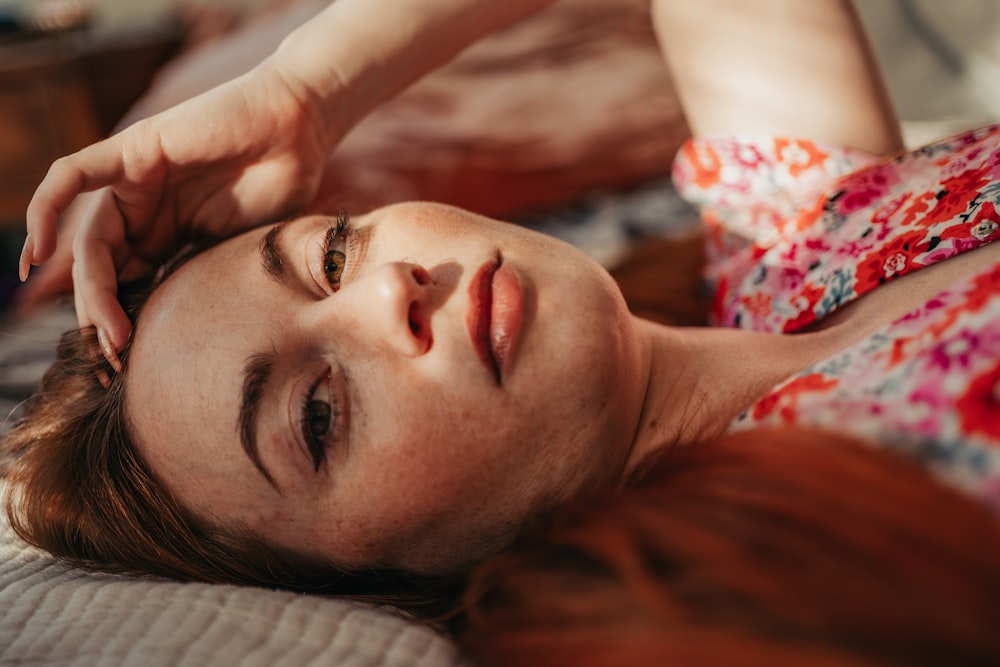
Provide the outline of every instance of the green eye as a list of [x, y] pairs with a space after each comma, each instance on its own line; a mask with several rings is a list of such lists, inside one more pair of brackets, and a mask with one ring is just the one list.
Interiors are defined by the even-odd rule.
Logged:
[[331, 408], [329, 403], [322, 401], [312, 400], [307, 403], [305, 418], [308, 434], [313, 438], [320, 438], [326, 435], [330, 427]]
[[343, 272], [346, 259], [346, 255], [342, 252], [338, 250], [330, 250], [325, 253], [323, 269], [327, 280], [331, 287], [335, 288], [339, 285]]

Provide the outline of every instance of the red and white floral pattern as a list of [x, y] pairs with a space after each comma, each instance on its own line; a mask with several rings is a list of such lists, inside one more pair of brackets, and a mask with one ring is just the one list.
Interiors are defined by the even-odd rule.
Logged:
[[[674, 180], [683, 195], [699, 207], [709, 231], [710, 259], [709, 279], [715, 286], [713, 313], [719, 325], [777, 333], [797, 331], [891, 280], [988, 243], [1000, 236], [1000, 129], [999, 125], [975, 130], [882, 160], [855, 151], [794, 139], [717, 138], [692, 140], [681, 150], [674, 166]], [[852, 433], [920, 459], [938, 473], [1000, 510], [1000, 261], [972, 277], [949, 286], [923, 306], [858, 343], [779, 385], [737, 420], [733, 428], [780, 423], [808, 424]]]

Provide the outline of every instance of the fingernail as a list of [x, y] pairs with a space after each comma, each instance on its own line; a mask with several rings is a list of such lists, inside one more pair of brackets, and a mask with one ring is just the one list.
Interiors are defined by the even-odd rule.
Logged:
[[103, 328], [98, 328], [97, 331], [98, 342], [102, 353], [116, 373], [120, 373], [122, 369], [122, 365], [117, 353], [106, 332]]
[[27, 281], [33, 256], [34, 242], [30, 234], [28, 234], [21, 252], [19, 260], [19, 277], [21, 282]]
[[96, 373], [97, 378], [100, 383], [105, 390], [109, 388], [111, 383], [111, 379], [109, 375], [102, 369], [98, 369]]

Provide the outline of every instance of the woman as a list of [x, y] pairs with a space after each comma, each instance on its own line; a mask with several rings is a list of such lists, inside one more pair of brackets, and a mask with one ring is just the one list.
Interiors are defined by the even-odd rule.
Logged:
[[[293, 35], [254, 72], [55, 164], [32, 202], [23, 268], [52, 254], [56, 217], [81, 191], [104, 188], [75, 241], [76, 305], [82, 324], [93, 324], [108, 365], [86, 358], [86, 342], [68, 346], [44, 397], [10, 441], [23, 499], [14, 520], [22, 534], [67, 557], [116, 569], [310, 588], [329, 584], [333, 572], [393, 572], [388, 589], [416, 590], [430, 577], [451, 575], [509, 543], [526, 519], [565, 500], [621, 485], [645, 458], [665, 448], [703, 442], [742, 421], [814, 420], [914, 449], [947, 442], [956, 466], [943, 470], [989, 500], [996, 432], [951, 408], [988, 396], [998, 298], [990, 282], [1000, 256], [984, 226], [995, 176], [967, 177], [935, 202], [961, 191], [948, 216], [919, 216], [936, 240], [918, 248], [869, 228], [874, 219], [857, 198], [879, 205], [888, 191], [933, 209], [926, 197], [894, 191], [893, 175], [993, 173], [997, 132], [989, 129], [907, 156], [838, 184], [835, 177], [901, 148], [899, 134], [856, 18], [846, 2], [773, 2], [773, 14], [731, 3], [656, 2], [655, 17], [694, 135], [787, 133], [817, 140], [693, 141], [679, 159], [678, 182], [692, 197], [711, 196], [707, 220], [734, 225], [746, 238], [736, 242], [716, 227], [712, 236], [734, 259], [719, 267], [719, 312], [728, 324], [762, 329], [669, 329], [632, 317], [607, 275], [582, 255], [555, 241], [448, 207], [410, 202], [351, 220], [310, 217], [256, 228], [311, 198], [322, 154], [371, 106], [485, 32], [536, 9], [542, 2], [487, 3], [470, 0], [395, 3], [393, 17], [378, 16], [372, 2], [341, 0]], [[850, 371], [917, 373], [934, 355], [928, 339], [960, 340], [969, 313], [984, 342], [948, 368], [930, 418], [908, 411], [877, 414], [908, 402], [913, 384], [869, 373], [854, 384], [837, 380]], [[187, 260], [161, 282], [133, 326], [115, 299], [118, 279], [163, 259], [181, 240], [230, 238]], [[887, 251], [891, 272], [839, 288], [805, 250], [840, 255], [822, 242], [828, 232], [846, 257]], [[863, 406], [870, 419], [844, 423], [826, 398], [835, 390], [838, 405]], [[361, 574], [336, 581], [345, 593], [379, 586]], [[779, 244], [759, 233], [764, 223], [791, 236]], [[759, 197], [753, 172], [784, 198]], [[77, 442], [80, 469], [57, 466]], [[914, 223], [899, 219], [883, 229], [906, 230]], [[80, 410], [57, 411], [69, 400]]]

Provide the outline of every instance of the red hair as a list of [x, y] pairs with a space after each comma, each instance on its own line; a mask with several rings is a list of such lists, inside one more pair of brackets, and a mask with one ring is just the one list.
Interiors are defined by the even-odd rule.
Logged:
[[701, 445], [674, 449], [658, 460], [636, 486], [574, 506], [556, 516], [539, 535], [479, 567], [472, 576], [460, 641], [480, 665], [689, 665], [708, 666], [975, 665], [1000, 664], [1000, 533], [995, 518], [979, 505], [932, 480], [922, 469], [893, 455], [836, 435], [789, 428], [741, 433]]

